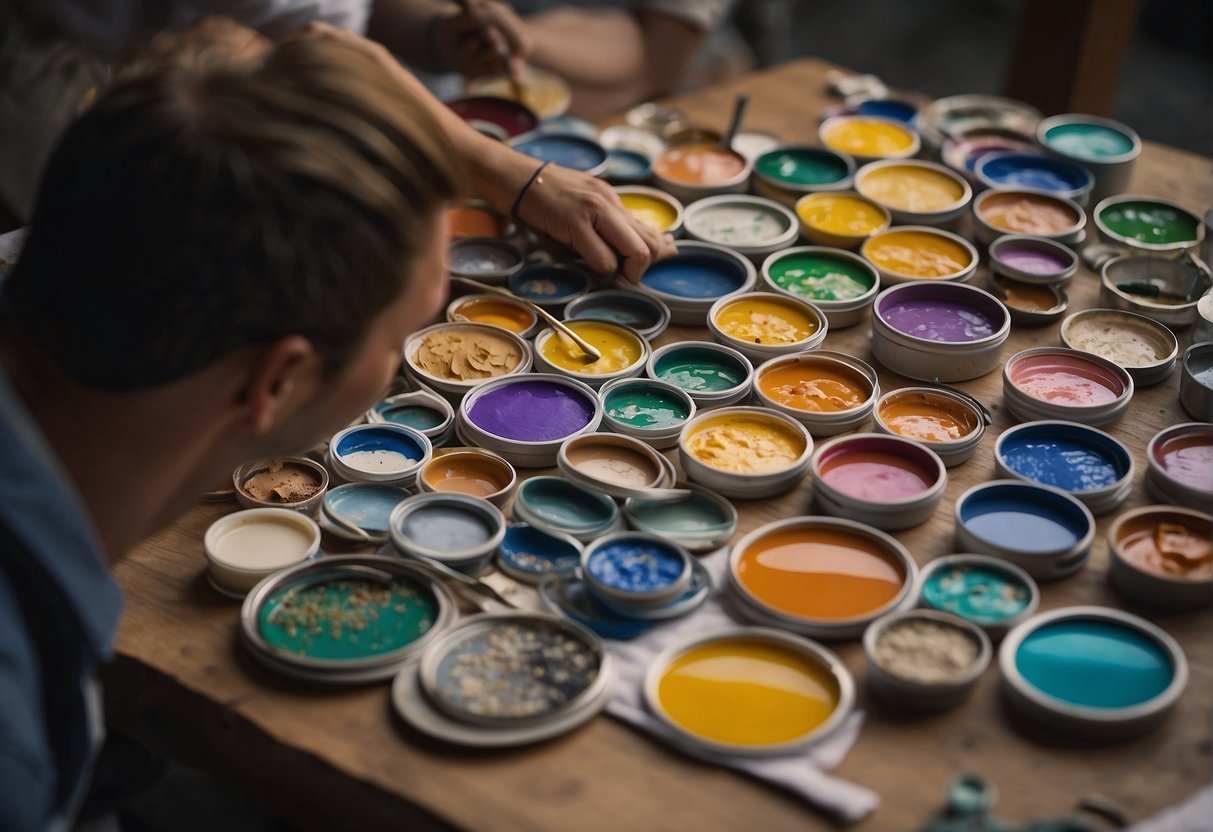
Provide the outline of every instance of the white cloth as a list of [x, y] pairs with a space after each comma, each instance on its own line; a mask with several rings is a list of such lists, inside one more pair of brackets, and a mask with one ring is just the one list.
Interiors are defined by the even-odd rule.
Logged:
[[1156, 815], [1132, 826], [1127, 832], [1207, 832], [1213, 825], [1213, 786], [1209, 786], [1196, 793], [1183, 803], [1162, 811]]
[[[695, 752], [694, 756], [712, 763], [732, 768], [782, 788], [839, 818], [849, 822], [857, 821], [875, 809], [879, 802], [879, 795], [861, 786], [829, 775], [825, 772], [839, 764], [856, 740], [864, 718], [863, 711], [854, 711], [831, 735], [802, 752], [788, 756], [769, 758], [747, 758]], [[705, 557], [701, 561], [712, 577], [714, 592], [704, 606], [689, 616], [655, 628], [632, 641], [608, 641], [609, 648], [619, 665], [619, 681], [612, 699], [607, 706], [608, 713], [664, 741], [685, 753], [691, 753], [682, 745], [670, 741], [668, 728], [646, 709], [643, 697], [644, 678], [655, 657], [668, 646], [689, 637], [726, 629], [737, 624], [720, 602], [728, 551], [722, 550]]]

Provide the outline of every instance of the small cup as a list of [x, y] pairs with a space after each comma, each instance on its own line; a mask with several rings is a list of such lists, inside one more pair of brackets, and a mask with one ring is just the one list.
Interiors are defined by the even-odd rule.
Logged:
[[1092, 219], [1102, 241], [1113, 245], [1127, 247], [1136, 251], [1155, 254], [1179, 252], [1199, 246], [1204, 234], [1204, 227], [1200, 217], [1173, 201], [1154, 197], [1129, 194], [1109, 197], [1099, 202], [1092, 212]]
[[[407, 376], [438, 392], [455, 404], [469, 391], [487, 380], [522, 374], [529, 371], [533, 363], [533, 351], [530, 344], [517, 334], [489, 324], [473, 323], [438, 323], [413, 333], [405, 342], [403, 353]], [[419, 361], [419, 351], [428, 339], [444, 335], [479, 338], [488, 343], [499, 345], [502, 350], [518, 356], [514, 366], [503, 365], [499, 368], [495, 365], [486, 371], [494, 373], [487, 377], [477, 375], [470, 378], [442, 378], [425, 369]]]
[[[969, 697], [979, 678], [989, 665], [993, 653], [989, 636], [979, 627], [967, 620], [944, 612], [917, 609], [894, 613], [879, 619], [868, 627], [863, 637], [869, 685], [875, 693], [890, 704], [911, 710], [929, 712], [946, 710], [957, 706]], [[886, 666], [898, 649], [895, 642], [899, 628], [932, 627], [957, 634], [971, 644], [975, 655], [967, 665], [939, 678], [911, 678], [898, 673]], [[927, 644], [913, 644], [913, 654], [916, 674], [923, 674], [922, 664], [931, 653]], [[945, 660], [952, 658], [945, 654], [939, 658]]]
[[303, 562], [316, 555], [319, 550], [321, 535], [318, 525], [310, 518], [296, 511], [280, 508], [255, 508], [236, 512], [220, 518], [209, 526], [203, 538], [203, 547], [207, 558], [209, 579], [217, 590], [230, 597], [242, 597], [263, 579], [277, 572]]
[[[329, 474], [324, 466], [307, 457], [286, 457], [272, 460], [265, 460], [240, 466], [234, 471], [232, 480], [237, 502], [242, 508], [287, 508], [307, 514], [314, 512], [323, 500], [329, 484]], [[293, 468], [313, 481], [316, 490], [304, 499], [292, 500], [288, 489], [283, 498], [279, 500], [279, 493], [274, 493], [270, 499], [257, 499], [246, 488], [251, 478], [268, 473], [275, 468]]]
[[1055, 285], [1042, 285], [1014, 280], [995, 275], [990, 280], [990, 292], [1006, 306], [1013, 325], [1024, 327], [1040, 327], [1053, 324], [1063, 316], [1068, 308], [1069, 300], [1067, 293]]
[[568, 534], [585, 544], [603, 535], [622, 528], [619, 509], [612, 499], [598, 492], [585, 489], [557, 476], [537, 476], [524, 481], [517, 490], [513, 511], [516, 519], [542, 531]]
[[739, 351], [752, 361], [761, 362], [771, 358], [814, 350], [825, 340], [828, 328], [828, 321], [822, 311], [806, 300], [783, 293], [754, 292], [720, 299], [710, 309], [707, 317], [708, 329], [717, 341]]
[[416, 556], [436, 561], [467, 574], [478, 574], [486, 566], [504, 537], [506, 522], [500, 510], [487, 500], [463, 494], [451, 493], [427, 493], [413, 496], [403, 501], [393, 510], [389, 520], [389, 530], [393, 547], [404, 557]]
[[398, 424], [418, 430], [429, 438], [434, 446], [444, 444], [454, 433], [454, 411], [450, 403], [440, 396], [423, 390], [386, 397], [368, 410], [365, 417], [369, 424]]
[[630, 327], [650, 343], [666, 330], [671, 320], [671, 313], [668, 306], [655, 296], [624, 290], [606, 290], [589, 293], [571, 301], [565, 309], [565, 321], [590, 320], [610, 322]]
[[719, 298], [751, 291], [757, 282], [757, 270], [750, 260], [725, 247], [691, 240], [681, 240], [676, 243], [678, 251], [676, 255], [653, 264], [642, 276], [639, 284], [633, 289], [630, 283], [624, 287], [653, 295], [663, 302], [670, 309], [672, 324], [705, 326], [708, 311]]
[[603, 176], [607, 172], [608, 158], [606, 150], [594, 139], [572, 133], [535, 132], [513, 138], [509, 144], [517, 151], [542, 161], [597, 177]]
[[851, 188], [856, 167], [854, 159], [847, 154], [816, 147], [802, 146], [772, 148], [755, 159], [752, 184], [756, 193], [766, 196], [792, 206], [803, 194], [847, 190]]

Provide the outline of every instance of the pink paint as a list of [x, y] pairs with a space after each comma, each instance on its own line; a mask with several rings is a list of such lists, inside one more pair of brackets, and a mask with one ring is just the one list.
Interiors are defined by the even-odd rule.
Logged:
[[1025, 247], [1011, 247], [1005, 246], [999, 248], [997, 252], [997, 259], [1008, 266], [1027, 273], [1044, 275], [1057, 273], [1063, 271], [1070, 265], [1059, 256], [1047, 251]]
[[1193, 489], [1213, 494], [1213, 433], [1198, 431], [1189, 433], [1178, 433], [1160, 444], [1155, 450], [1155, 456], [1161, 466], [1171, 478]]
[[1010, 368], [1010, 378], [1015, 387], [1027, 395], [1040, 400], [1063, 406], [1086, 407], [1115, 402], [1126, 391], [1121, 380], [1109, 370], [1078, 355], [1058, 353], [1036, 353], [1018, 361]]
[[[864, 439], [853, 442], [841, 443], [829, 450], [818, 459], [817, 468], [822, 481], [841, 492], [858, 499], [884, 503], [912, 498], [930, 489], [936, 478], [936, 472], [919, 460], [904, 452], [903, 443], [887, 443], [877, 439]], [[895, 447], [896, 451], [881, 449], [890, 446]]]

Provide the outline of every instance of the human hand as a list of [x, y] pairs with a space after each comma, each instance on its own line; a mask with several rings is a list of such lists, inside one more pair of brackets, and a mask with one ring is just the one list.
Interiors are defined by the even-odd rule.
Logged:
[[509, 5], [498, 0], [461, 0], [461, 12], [440, 18], [434, 25], [435, 51], [445, 66], [469, 79], [504, 73], [518, 78], [526, 68], [526, 60], [534, 48], [524, 23]]

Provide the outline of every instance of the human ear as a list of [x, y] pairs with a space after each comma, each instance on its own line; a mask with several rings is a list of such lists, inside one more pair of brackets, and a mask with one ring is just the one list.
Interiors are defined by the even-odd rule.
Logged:
[[239, 400], [248, 413], [249, 425], [253, 434], [259, 437], [266, 435], [289, 418], [301, 405], [309, 400], [320, 380], [322, 361], [310, 341], [304, 337], [295, 335], [282, 338], [260, 348], [248, 368], [245, 383], [239, 393]]

